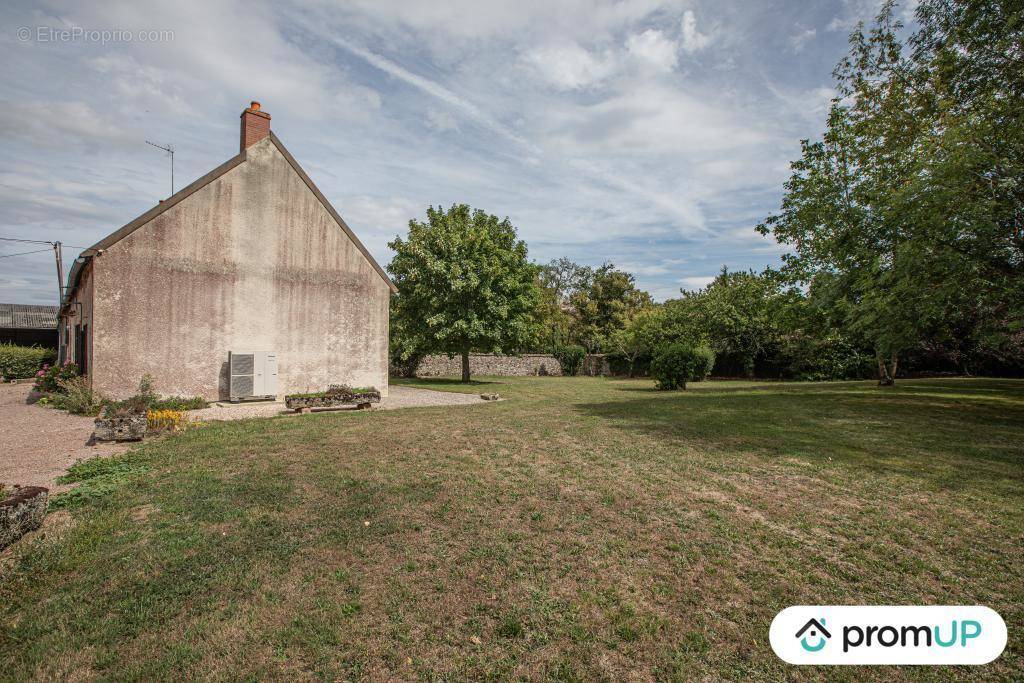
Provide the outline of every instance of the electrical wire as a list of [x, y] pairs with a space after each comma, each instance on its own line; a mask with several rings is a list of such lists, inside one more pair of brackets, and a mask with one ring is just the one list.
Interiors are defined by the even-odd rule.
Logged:
[[[55, 242], [39, 240], [32, 240], [16, 238], [0, 237], [0, 241], [7, 241], [23, 243], [40, 244], [46, 244], [54, 246]], [[61, 244], [64, 246], [70, 248], [86, 249], [87, 247], [76, 245]]]
[[51, 252], [51, 249], [43, 249], [39, 250], [9, 254], [0, 254], [0, 258], [6, 258], [26, 255], [47, 252]]

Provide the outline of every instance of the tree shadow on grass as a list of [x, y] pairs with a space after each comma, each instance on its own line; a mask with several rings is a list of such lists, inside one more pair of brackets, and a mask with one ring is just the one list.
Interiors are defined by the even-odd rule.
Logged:
[[845, 465], [917, 479], [943, 489], [995, 487], [1020, 496], [1024, 485], [1024, 404], [1018, 400], [1024, 383], [1010, 383], [999, 396], [982, 393], [967, 397], [958, 383], [930, 382], [921, 391], [877, 389], [865, 384], [784, 384], [663, 392], [634, 387], [615, 387], [636, 397], [623, 400], [577, 404], [576, 411], [600, 418], [610, 426], [654, 438], [661, 442], [727, 456], [731, 453], [753, 453], [768, 458], [795, 458], [826, 467]]

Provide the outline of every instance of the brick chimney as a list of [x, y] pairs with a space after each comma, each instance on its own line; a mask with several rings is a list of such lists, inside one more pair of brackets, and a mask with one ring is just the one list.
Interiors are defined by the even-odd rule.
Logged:
[[261, 110], [260, 102], [252, 101], [249, 107], [242, 111], [241, 119], [240, 151], [244, 151], [252, 145], [269, 136], [271, 116]]

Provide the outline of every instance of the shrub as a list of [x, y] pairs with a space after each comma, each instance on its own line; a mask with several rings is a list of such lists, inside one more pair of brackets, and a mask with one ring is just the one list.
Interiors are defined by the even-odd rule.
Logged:
[[88, 415], [97, 415], [100, 411], [103, 401], [93, 392], [86, 377], [76, 376], [68, 379], [58, 379], [58, 386], [61, 394], [58, 400], [53, 401], [51, 405], [64, 409], [73, 414]]
[[714, 354], [708, 347], [695, 347], [682, 342], [665, 344], [658, 349], [651, 364], [651, 375], [657, 380], [657, 389], [666, 390], [685, 389], [687, 381], [700, 381], [706, 378], [714, 365]]
[[44, 364], [42, 368], [36, 372], [34, 388], [36, 391], [44, 393], [59, 393], [63, 391], [60, 386], [60, 382], [70, 380], [79, 375], [78, 369], [76, 364], [67, 360], [64, 364], [54, 365]]
[[832, 333], [822, 338], [800, 333], [796, 333], [783, 338], [779, 354], [780, 370], [782, 375], [788, 378], [810, 381], [872, 378], [875, 372], [874, 358], [838, 333]]
[[125, 417], [135, 414], [146, 413], [150, 411], [170, 411], [181, 412], [191, 410], [207, 408], [209, 404], [203, 397], [183, 397], [175, 396], [160, 398], [154, 390], [152, 377], [148, 373], [140, 379], [138, 391], [134, 396], [118, 401], [107, 401], [103, 412], [105, 417]]
[[0, 377], [7, 379], [20, 379], [33, 377], [43, 366], [54, 362], [56, 358], [56, 351], [49, 349], [33, 346], [20, 346], [4, 342], [0, 347]]
[[202, 409], [209, 407], [208, 401], [201, 397], [184, 397], [172, 396], [170, 397], [157, 399], [150, 404], [151, 410], [165, 410], [182, 411]]
[[149, 407], [143, 397], [137, 395], [127, 399], [105, 403], [102, 413], [104, 418], [109, 418], [128, 417], [139, 414], [144, 414], [148, 411]]
[[560, 362], [563, 374], [573, 376], [578, 374], [582, 366], [587, 351], [582, 346], [576, 345], [559, 345], [553, 350], [552, 354]]

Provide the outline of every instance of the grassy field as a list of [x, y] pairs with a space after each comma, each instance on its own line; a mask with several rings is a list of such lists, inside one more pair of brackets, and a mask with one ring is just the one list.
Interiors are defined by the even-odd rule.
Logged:
[[[884, 390], [867, 383], [789, 384], [709, 382], [675, 393], [654, 392], [650, 382], [575, 378], [505, 379], [464, 387], [445, 381], [415, 383], [425, 387], [500, 392], [507, 401], [468, 407], [322, 414], [218, 424], [147, 443], [116, 460], [77, 468], [72, 477], [85, 480], [43, 537], [17, 546], [0, 579], [0, 678], [257, 678], [268, 677], [617, 680], [774, 679], [902, 680], [1024, 676], [1024, 382], [968, 379], [905, 381]], [[768, 624], [784, 605], [837, 604], [984, 604], [1003, 614], [1011, 640], [1001, 659], [983, 668], [793, 668], [776, 659], [767, 643]]]

